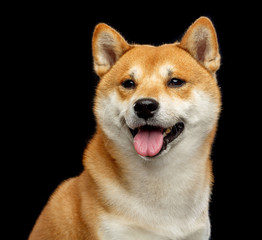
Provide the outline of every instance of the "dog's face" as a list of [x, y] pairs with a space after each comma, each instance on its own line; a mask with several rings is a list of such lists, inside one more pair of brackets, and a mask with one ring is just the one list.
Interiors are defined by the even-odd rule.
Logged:
[[193, 24], [180, 43], [164, 45], [156, 47], [145, 45], [129, 45], [115, 30], [104, 24], [98, 25], [95, 31], [93, 41], [93, 49], [95, 69], [101, 79], [98, 86], [95, 101], [95, 112], [98, 124], [102, 129], [109, 139], [113, 141], [120, 151], [124, 150], [126, 154], [138, 155], [148, 160], [167, 154], [181, 142], [186, 143], [185, 148], [191, 144], [196, 145], [204, 141], [206, 137], [214, 131], [220, 110], [220, 95], [215, 76], [215, 72], [219, 66], [219, 54], [214, 30], [210, 21], [204, 18]]

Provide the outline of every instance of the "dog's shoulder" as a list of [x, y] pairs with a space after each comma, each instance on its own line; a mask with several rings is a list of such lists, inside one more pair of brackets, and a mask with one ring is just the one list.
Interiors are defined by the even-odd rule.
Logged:
[[38, 240], [46, 239], [68, 239], [72, 240], [77, 239], [86, 239], [92, 235], [92, 239], [96, 239], [96, 225], [94, 221], [90, 226], [90, 218], [93, 216], [97, 215], [98, 208], [98, 204], [95, 200], [95, 197], [90, 186], [93, 183], [85, 172], [76, 177], [68, 179], [61, 183], [50, 197], [46, 205], [41, 213], [29, 238], [30, 239], [40, 239]]

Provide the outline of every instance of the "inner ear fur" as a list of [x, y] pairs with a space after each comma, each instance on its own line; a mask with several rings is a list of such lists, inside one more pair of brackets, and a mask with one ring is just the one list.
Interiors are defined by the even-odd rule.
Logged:
[[95, 28], [92, 41], [92, 48], [94, 64], [94, 69], [98, 76], [101, 77], [108, 71], [125, 52], [131, 48], [131, 47], [119, 33], [115, 30], [106, 24], [100, 22]]
[[201, 17], [195, 21], [188, 29], [184, 35], [179, 45], [181, 47], [187, 51], [199, 62], [207, 68], [210, 72], [215, 73], [219, 69], [220, 65], [220, 57], [218, 44], [216, 32], [214, 27], [211, 21], [206, 17]]

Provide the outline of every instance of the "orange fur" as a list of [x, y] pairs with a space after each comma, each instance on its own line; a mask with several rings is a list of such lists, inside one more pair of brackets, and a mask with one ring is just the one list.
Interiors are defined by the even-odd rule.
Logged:
[[[206, 18], [202, 17], [190, 26], [180, 43], [168, 44], [157, 47], [146, 45], [129, 45], [119, 33], [105, 24], [99, 24], [94, 30], [93, 41], [94, 69], [101, 78], [97, 88], [94, 107], [97, 123], [97, 131], [85, 150], [83, 159], [84, 171], [79, 176], [63, 182], [52, 195], [37, 221], [30, 235], [29, 240], [51, 240], [55, 239], [72, 240], [92, 240], [109, 239], [102, 237], [102, 219], [110, 216], [114, 219], [120, 219], [125, 223], [146, 229], [144, 235], [154, 232], [155, 227], [143, 221], [137, 216], [128, 215], [128, 211], [122, 208], [120, 203], [110, 200], [112, 195], [108, 190], [110, 185], [114, 189], [124, 189], [126, 193], [132, 195], [136, 186], [132, 182], [131, 174], [136, 174], [132, 168], [132, 161], [126, 161], [131, 155], [127, 152], [123, 151], [105, 131], [103, 127], [105, 119], [101, 119], [102, 106], [106, 108], [103, 101], [113, 93], [116, 95], [116, 99], [124, 104], [129, 102], [132, 108], [132, 99], [145, 98], [153, 98], [160, 101], [164, 96], [174, 100], [175, 104], [184, 101], [193, 101], [194, 90], [204, 92], [216, 107], [214, 119], [218, 118], [221, 101], [220, 93], [215, 78], [215, 72], [219, 68], [220, 58], [215, 31], [211, 22]], [[188, 180], [191, 185], [187, 187], [189, 197], [197, 189], [209, 192], [213, 181], [212, 168], [212, 163], [209, 157], [216, 130], [216, 123], [203, 140], [203, 142], [191, 163], [199, 165], [198, 160], [206, 155], [204, 165], [200, 170], [199, 181]], [[161, 175], [153, 178], [150, 182], [140, 184], [146, 189], [153, 185], [152, 196], [148, 195], [149, 200], [160, 203], [162, 198], [165, 198], [166, 190], [161, 183], [164, 179]], [[178, 78], [183, 80], [187, 83], [182, 88], [169, 88], [166, 83], [172, 78]], [[121, 84], [128, 79], [134, 80], [136, 89], [124, 89]], [[200, 215], [200, 219], [208, 217], [208, 204]], [[157, 159], [151, 166], [148, 162], [146, 168], [150, 169], [161, 164]], [[143, 168], [144, 163], [141, 158], [141, 163], [136, 163]], [[164, 234], [162, 229], [156, 234]]]

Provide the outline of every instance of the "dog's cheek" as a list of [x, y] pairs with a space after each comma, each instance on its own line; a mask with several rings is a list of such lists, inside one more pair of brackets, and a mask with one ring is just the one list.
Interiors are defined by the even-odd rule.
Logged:
[[119, 107], [120, 105], [118, 97], [116, 93], [113, 92], [108, 95], [103, 95], [103, 93], [100, 94], [96, 97], [95, 102], [95, 107], [94, 107], [96, 118], [99, 124], [103, 127], [111, 128], [114, 126], [118, 126], [119, 128], [119, 122], [118, 117], [120, 114], [120, 109]]
[[206, 131], [210, 131], [213, 127], [217, 120], [219, 113], [219, 103], [212, 97], [206, 92], [199, 89], [195, 89], [192, 93], [192, 95], [190, 99], [186, 104], [188, 105], [184, 107], [184, 111], [182, 115], [186, 118], [186, 120], [190, 126], [205, 129]]
[[158, 119], [166, 124], [173, 125], [178, 121], [182, 121], [186, 124], [186, 128], [193, 128], [200, 127], [204, 128], [208, 130], [212, 129], [212, 128], [216, 121], [218, 117], [219, 113], [219, 103], [211, 96], [206, 92], [199, 89], [195, 89], [190, 92], [192, 93], [186, 99], [182, 99], [179, 97], [174, 97], [176, 96], [170, 97], [162, 96], [160, 97], [161, 101], [161, 107], [159, 113]]

